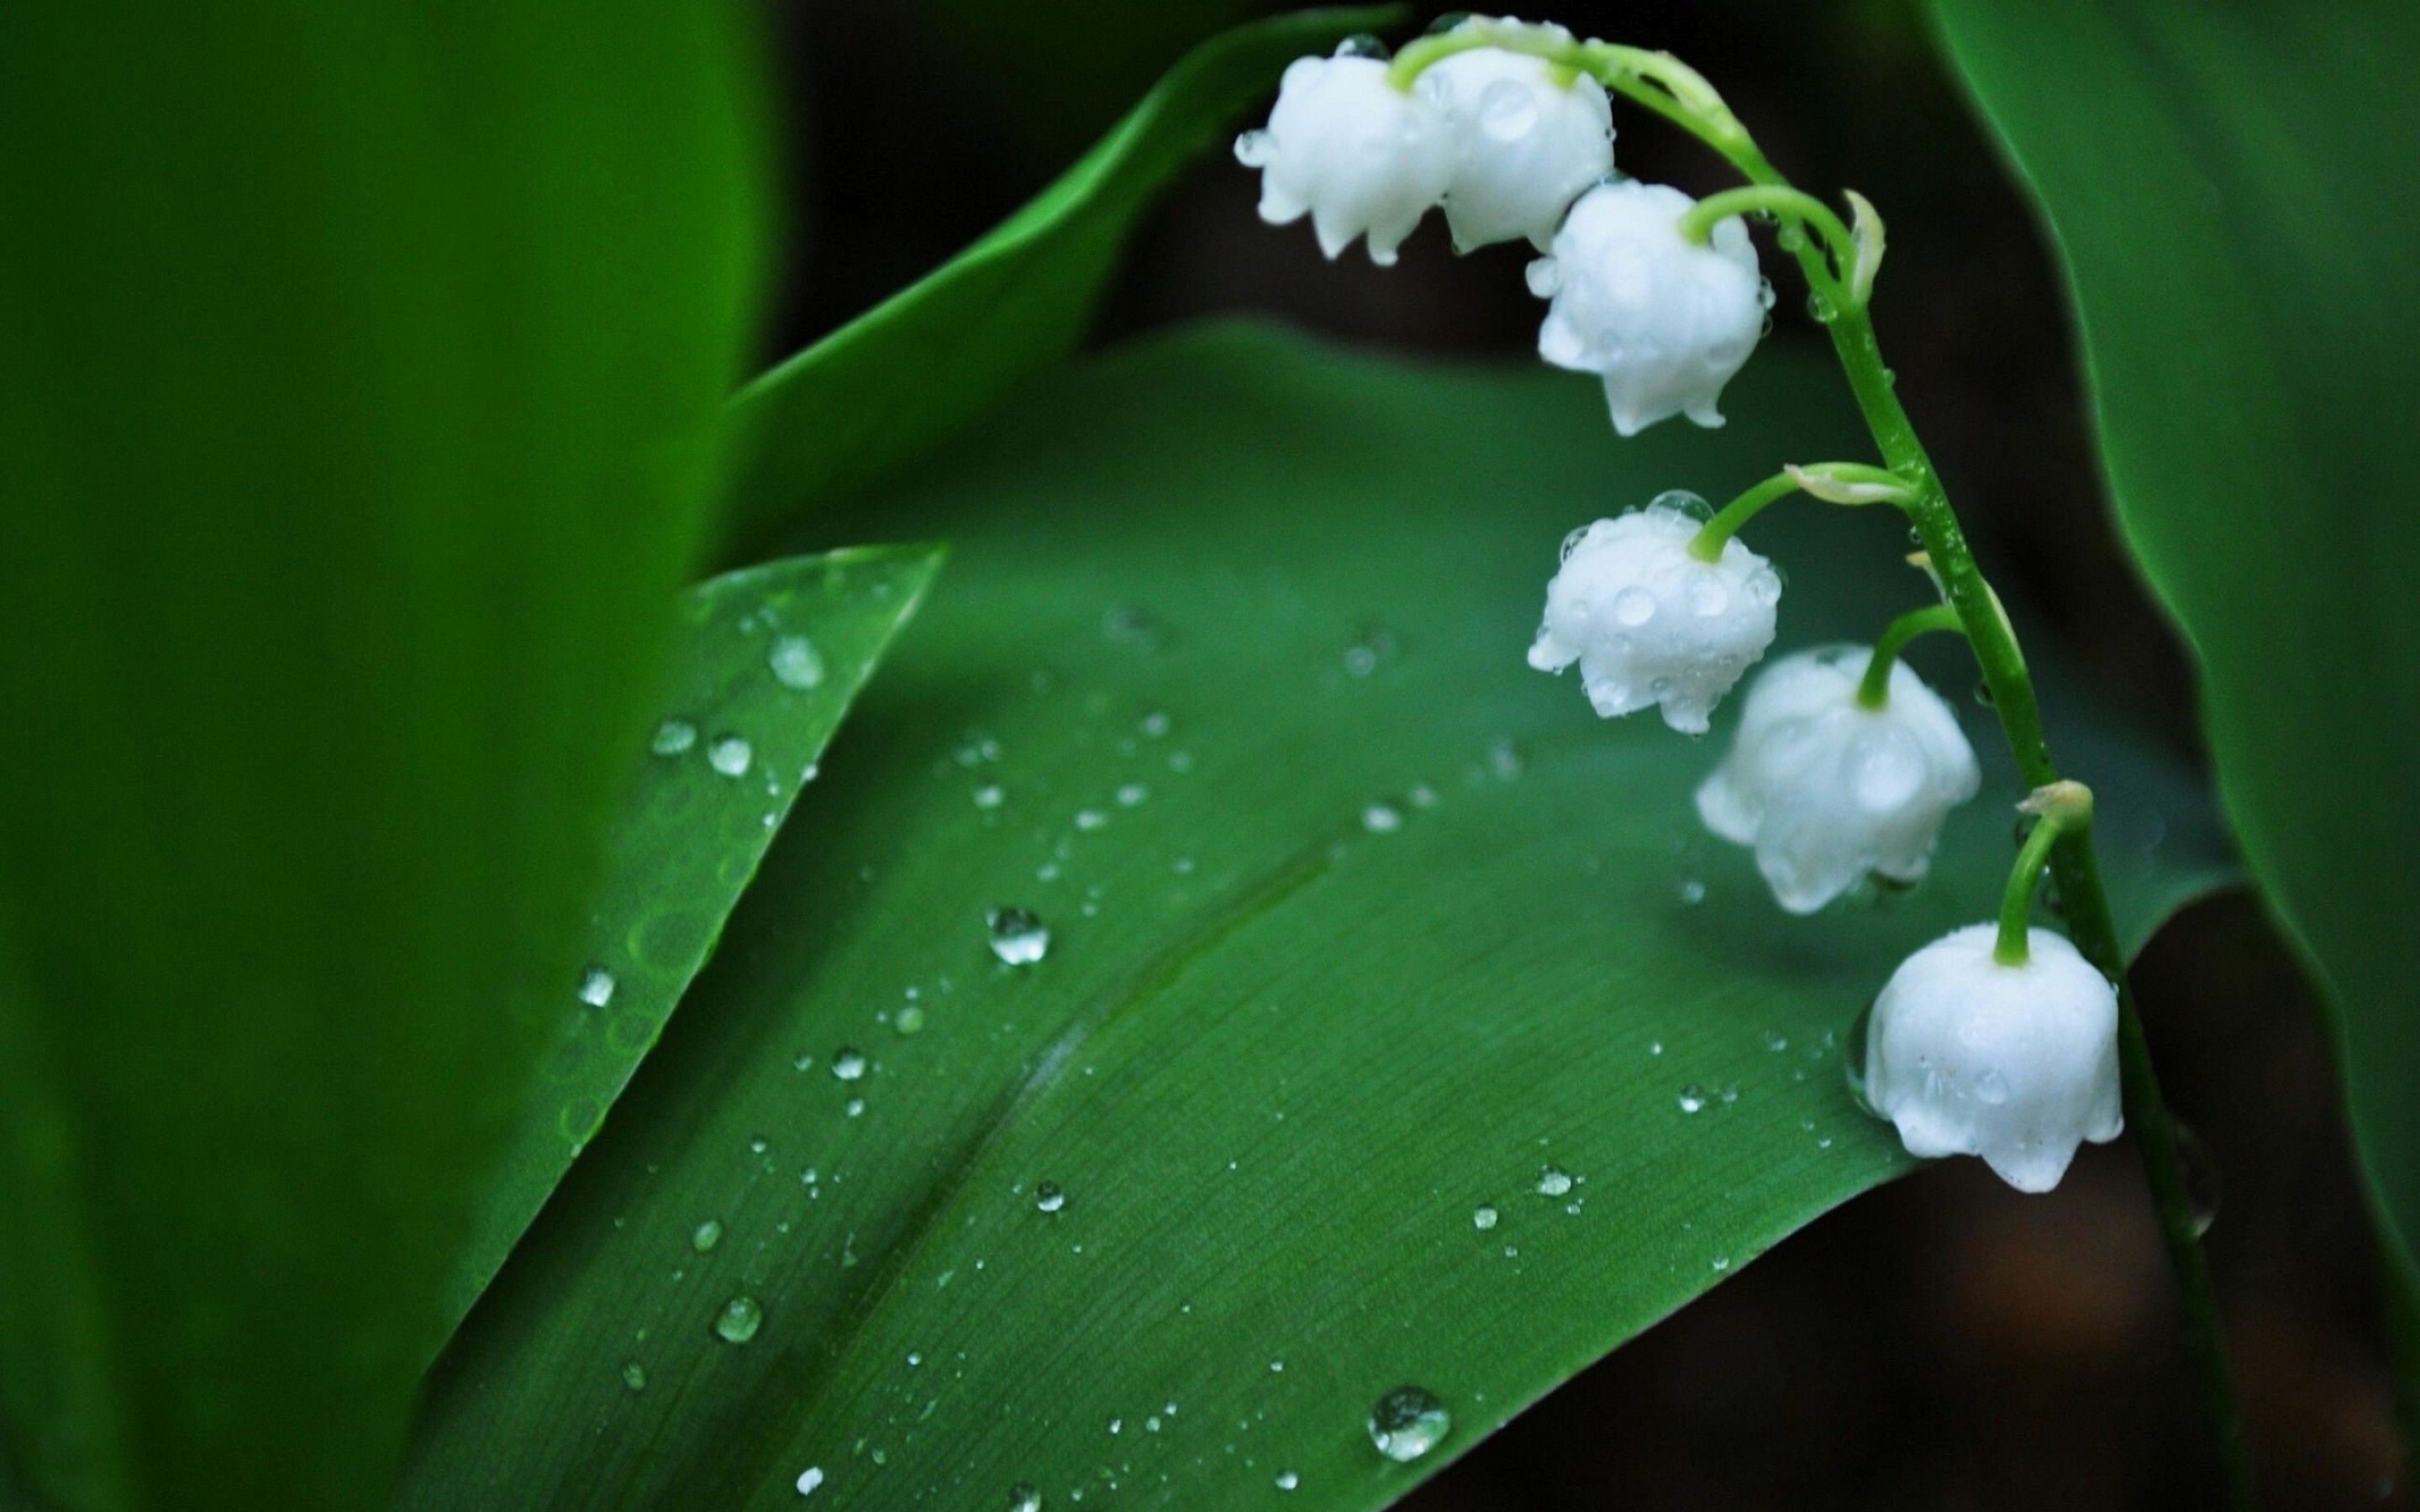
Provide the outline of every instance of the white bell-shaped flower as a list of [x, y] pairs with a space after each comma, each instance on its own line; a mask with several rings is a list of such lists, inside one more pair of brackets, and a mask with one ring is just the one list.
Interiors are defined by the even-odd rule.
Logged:
[[1541, 356], [1558, 366], [1602, 375], [1615, 428], [1625, 437], [1677, 413], [1709, 428], [1724, 423], [1715, 406], [1724, 386], [1745, 363], [1761, 334], [1769, 300], [1746, 228], [1737, 216], [1715, 224], [1708, 246], [1684, 239], [1677, 223], [1697, 202], [1672, 187], [1623, 180], [1603, 185], [1579, 197], [1553, 240], [1551, 255], [1530, 265], [1530, 288], [1552, 302], [1539, 337]]
[[1864, 1050], [1864, 1093], [1872, 1109], [1894, 1123], [1907, 1150], [1917, 1157], [1978, 1154], [2008, 1183], [2024, 1192], [2048, 1192], [2061, 1180], [2080, 1143], [2114, 1140], [2123, 1127], [2117, 1037], [2118, 1004], [2112, 985], [2061, 935], [2039, 928], [2028, 931], [2029, 959], [2007, 965], [1995, 960], [1996, 927], [1978, 923], [1959, 930], [1914, 953], [1900, 966], [1872, 1006]]
[[1457, 53], [1427, 68], [1419, 85], [1439, 105], [1452, 125], [1456, 150], [1455, 166], [1443, 201], [1454, 245], [1465, 250], [1526, 237], [1544, 252], [1575, 197], [1608, 176], [1613, 166], [1611, 111], [1606, 93], [1598, 81], [1584, 74], [1563, 81], [1544, 59], [1494, 47]]
[[1528, 658], [1533, 668], [1559, 672], [1577, 661], [1584, 690], [1600, 717], [1613, 717], [1658, 703], [1669, 727], [1692, 734], [1705, 733], [1713, 708], [1773, 641], [1782, 583], [1767, 561], [1732, 537], [1714, 563], [1699, 560], [1689, 548], [1703, 520], [1665, 495], [1643, 509], [1597, 521], [1566, 538], [1561, 567], [1550, 582], [1543, 624]]
[[1698, 811], [1710, 830], [1727, 841], [1753, 847], [1758, 865], [1782, 908], [1798, 915], [1815, 912], [1873, 872], [1903, 884], [1923, 878], [1946, 814], [1978, 792], [1980, 768], [1952, 709], [1901, 660], [1890, 665], [1885, 703], [1869, 709], [1857, 697], [1873, 648], [1848, 644], [1796, 653], [1764, 669], [1748, 689], [1732, 749], [1697, 792]]
[[1259, 214], [1271, 224], [1286, 224], [1309, 213], [1323, 252], [1331, 259], [1366, 232], [1371, 259], [1381, 266], [1393, 264], [1399, 245], [1444, 194], [1455, 168], [1454, 132], [1444, 113], [1430, 96], [1393, 85], [1386, 60], [1349, 52], [1350, 42], [1334, 56], [1298, 58], [1283, 73], [1279, 98], [1265, 129], [1243, 133], [1234, 144], [1238, 162], [1264, 171]]

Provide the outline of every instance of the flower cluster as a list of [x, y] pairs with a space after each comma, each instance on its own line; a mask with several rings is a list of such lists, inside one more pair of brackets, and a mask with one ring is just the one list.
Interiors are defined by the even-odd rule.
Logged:
[[[1718, 398], [1762, 336], [1773, 298], [1738, 208], [1777, 211], [1788, 245], [1822, 236], [1822, 256], [1807, 263], [1820, 318], [1833, 318], [1836, 299], [1862, 311], [1883, 253], [1883, 224], [1869, 203], [1851, 193], [1854, 229], [1748, 155], [1758, 183], [1705, 207], [1678, 189], [1615, 177], [1608, 82], [1635, 95], [1642, 71], [1656, 74], [1655, 106], [1714, 144], [1746, 140], [1709, 85], [1667, 56], [1577, 42], [1562, 28], [1474, 18], [1395, 64], [1366, 41], [1291, 65], [1267, 126], [1237, 140], [1237, 158], [1263, 172], [1261, 215], [1275, 224], [1309, 217], [1328, 257], [1365, 237], [1373, 262], [1386, 266], [1431, 208], [1441, 208], [1457, 249], [1526, 239], [1545, 255], [1528, 265], [1530, 291], [1549, 302], [1538, 343], [1546, 363], [1600, 377], [1614, 428], [1624, 438], [1673, 416], [1719, 426]], [[2090, 823], [2089, 793], [2056, 783], [2027, 801], [2036, 817], [1997, 924], [1965, 927], [1909, 956], [1874, 1003], [1863, 1055], [1868, 1103], [1918, 1156], [1975, 1153], [2021, 1191], [2055, 1186], [2081, 1142], [2110, 1140], [2120, 1129], [2114, 988], [2066, 939], [2026, 924], [2034, 885], [2061, 832]], [[1780, 658], [1750, 686], [1732, 747], [1696, 793], [1698, 814], [1715, 836], [1747, 848], [1780, 907], [1812, 914], [1873, 877], [1910, 886], [1926, 876], [1947, 815], [1979, 791], [1979, 765], [1955, 712], [1898, 657], [1913, 635], [1965, 625], [1945, 604], [1901, 616], [1873, 644], [1823, 647]], [[1776, 639], [1782, 578], [1736, 533], [1755, 512], [1795, 491], [1844, 505], [1919, 503], [1906, 478], [1869, 464], [1789, 467], [1716, 515], [1680, 492], [1571, 532], [1528, 661], [1553, 673], [1574, 667], [1594, 713], [1610, 719], [1653, 706], [1671, 729], [1694, 735]]]

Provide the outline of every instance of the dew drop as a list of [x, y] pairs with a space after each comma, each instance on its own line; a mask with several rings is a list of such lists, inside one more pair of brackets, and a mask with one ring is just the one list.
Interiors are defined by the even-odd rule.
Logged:
[[1674, 510], [1702, 523], [1713, 518], [1714, 508], [1704, 497], [1687, 489], [1669, 489], [1657, 494], [1650, 502], [1650, 508]]
[[752, 1297], [742, 1294], [730, 1299], [718, 1315], [713, 1331], [727, 1343], [744, 1345], [753, 1338], [761, 1327], [763, 1316], [760, 1304]]
[[787, 687], [802, 690], [814, 688], [822, 684], [825, 674], [824, 661], [812, 641], [804, 636], [789, 635], [776, 640], [768, 655], [768, 665], [776, 680]]
[[1611, 606], [1613, 616], [1620, 625], [1634, 628], [1644, 625], [1655, 616], [1657, 607], [1654, 595], [1646, 589], [1633, 586], [1623, 588], [1614, 596]]
[[2006, 1075], [1995, 1068], [1986, 1068], [1976, 1077], [1975, 1091], [1977, 1099], [1987, 1105], [2004, 1104], [2011, 1094]]
[[698, 1224], [692, 1232], [691, 1244], [694, 1251], [703, 1254], [714, 1249], [722, 1236], [723, 1227], [719, 1220], [709, 1218]]
[[854, 1082], [862, 1078], [868, 1068], [867, 1057], [853, 1047], [844, 1046], [835, 1053], [830, 1063], [830, 1072], [836, 1078], [845, 1082]]
[[689, 750], [695, 745], [698, 735], [697, 728], [688, 720], [665, 719], [657, 729], [650, 741], [650, 749], [653, 754], [663, 757], [676, 756]]
[[977, 787], [972, 794], [972, 801], [977, 809], [987, 811], [999, 809], [1004, 801], [1004, 790], [997, 782]]
[[1275, 1488], [1282, 1491], [1291, 1491], [1296, 1489], [1300, 1483], [1298, 1474], [1291, 1470], [1280, 1473], [1275, 1480]]
[[1041, 1212], [1056, 1214], [1065, 1207], [1066, 1197], [1064, 1191], [1056, 1182], [1043, 1181], [1038, 1184], [1035, 1190], [1035, 1206]]
[[1372, 834], [1388, 834], [1399, 830], [1403, 824], [1403, 817], [1400, 811], [1388, 803], [1378, 802], [1366, 806], [1361, 816], [1363, 827]]
[[1536, 100], [1531, 88], [1522, 81], [1507, 78], [1494, 82], [1481, 91], [1478, 111], [1478, 125], [1483, 133], [1500, 142], [1516, 141], [1533, 131], [1539, 118]]
[[752, 763], [753, 751], [749, 740], [736, 734], [726, 734], [718, 737], [711, 743], [707, 754], [709, 764], [714, 771], [727, 778], [737, 779], [746, 774]]
[[1711, 1260], [1711, 1268], [1717, 1273], [1727, 1272], [1730, 1268], [1731, 1262], [1730, 1257], [1726, 1255], [1717, 1255]]
[[616, 987], [616, 980], [612, 973], [599, 966], [592, 965], [585, 969], [581, 979], [578, 989], [580, 1000], [590, 1007], [602, 1008], [610, 1003]]
[[1008, 1492], [1007, 1512], [1041, 1512], [1045, 1503], [1042, 1493], [1030, 1483], [1019, 1483]]
[[2223, 1196], [2222, 1171], [2212, 1149], [2193, 1128], [2180, 1120], [2174, 1124], [2177, 1165], [2191, 1212], [2193, 1231], [2197, 1238], [2207, 1233], [2216, 1219]]
[[624, 1385], [633, 1393], [644, 1391], [647, 1381], [646, 1371], [639, 1362], [631, 1361], [624, 1365], [620, 1373]]
[[810, 1495], [824, 1483], [825, 1473], [819, 1467], [811, 1466], [800, 1473], [794, 1483], [797, 1493], [802, 1497]]
[[899, 1010], [893, 1020], [893, 1027], [898, 1034], [911, 1037], [922, 1032], [926, 1021], [925, 1011], [920, 1005], [910, 1004]]
[[1443, 1439], [1450, 1427], [1450, 1414], [1435, 1396], [1419, 1386], [1403, 1386], [1384, 1395], [1371, 1411], [1365, 1426], [1373, 1444], [1388, 1459], [1407, 1463], [1422, 1457]]
[[1266, 166], [1275, 158], [1275, 146], [1269, 132], [1264, 130], [1251, 130], [1237, 135], [1233, 145], [1233, 153], [1238, 162], [1247, 167], [1257, 168]]
[[1050, 944], [1050, 932], [1038, 916], [1027, 909], [1011, 906], [993, 909], [986, 915], [990, 949], [1001, 962], [1013, 966], [1031, 965], [1044, 959]]
[[1499, 1219], [1498, 1211], [1493, 1205], [1481, 1205], [1473, 1210], [1472, 1220], [1475, 1228], [1481, 1231], [1491, 1230], [1496, 1227]]
[[1146, 801], [1149, 795], [1149, 789], [1140, 783], [1128, 783], [1120, 787], [1115, 794], [1116, 800], [1120, 806], [1129, 808], [1137, 807]]
[[1707, 1105], [1707, 1096], [1701, 1087], [1695, 1083], [1684, 1086], [1678, 1097], [1678, 1106], [1684, 1115], [1693, 1115], [1699, 1113]]
[[1575, 1178], [1559, 1166], [1549, 1165], [1543, 1168], [1536, 1181], [1535, 1189], [1540, 1195], [1551, 1197], [1560, 1196], [1570, 1193], [1575, 1183]]

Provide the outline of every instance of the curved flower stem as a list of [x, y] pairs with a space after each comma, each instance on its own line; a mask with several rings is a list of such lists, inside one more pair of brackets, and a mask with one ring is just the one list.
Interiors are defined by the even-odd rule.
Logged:
[[[2050, 867], [2065, 906], [2071, 943], [2117, 987], [2120, 1002], [2119, 1044], [2125, 1119], [2132, 1128], [2180, 1296], [2205, 1411], [2214, 1434], [2227, 1506], [2250, 1512], [2257, 1502], [2215, 1297], [2179, 1165], [2175, 1125], [2164, 1101], [2097, 863], [2090, 828], [2062, 828], [2051, 849]], [[1947, 600], [1963, 625], [2018, 769], [2029, 786], [2039, 789], [2058, 780], [2033, 686], [2012, 629], [1981, 572], [1925, 448], [1897, 396], [1866, 306], [1852, 302], [1825, 323], [1853, 393], [1885, 462], [1914, 491], [1907, 509]], [[1752, 144], [1724, 154], [1751, 182], [1784, 184], [1786, 180]], [[1810, 279], [1823, 271], [1819, 252], [1806, 244], [1795, 255]]]
[[1730, 215], [1763, 211], [1812, 226], [1831, 250], [1832, 265], [1819, 286], [1837, 294], [1844, 291], [1844, 279], [1857, 264], [1858, 247], [1854, 237], [1838, 213], [1817, 197], [1785, 185], [1758, 183], [1717, 193], [1699, 201], [1681, 217], [1677, 227], [1683, 238], [1701, 246], [1707, 242], [1715, 224]]
[[1900, 479], [1883, 469], [1854, 462], [1824, 462], [1786, 466], [1781, 471], [1749, 487], [1705, 522], [1687, 548], [1696, 559], [1709, 563], [1719, 560], [1726, 545], [1755, 515], [1793, 492], [1802, 491], [1828, 502], [1850, 507], [1885, 501], [1903, 507], [1911, 497]]
[[1999, 915], [1993, 960], [2003, 966], [2024, 965], [2030, 960], [2030, 915], [2035, 891], [2055, 843], [2068, 829], [2083, 827], [2055, 812], [2043, 815], [2025, 837], [2010, 872]]
[[1800, 479], [1786, 470], [1751, 486], [1706, 521], [1691, 540], [1688, 549], [1693, 557], [1710, 563], [1719, 560], [1728, 542], [1749, 519], [1769, 505], [1801, 488]]
[[1904, 613], [1891, 621], [1878, 639], [1856, 690], [1855, 702], [1868, 710], [1881, 710], [1887, 705], [1890, 671], [1907, 644], [1926, 633], [1955, 631], [1962, 634], [1965, 626], [1954, 609], [1946, 604], [1930, 606]]

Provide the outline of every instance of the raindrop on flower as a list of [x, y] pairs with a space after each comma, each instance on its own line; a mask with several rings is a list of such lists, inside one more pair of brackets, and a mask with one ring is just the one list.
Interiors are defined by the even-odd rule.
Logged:
[[1398, 1462], [1410, 1462], [1422, 1457], [1448, 1434], [1451, 1422], [1450, 1413], [1435, 1396], [1419, 1386], [1404, 1386], [1386, 1394], [1372, 1410], [1365, 1424], [1373, 1443], [1384, 1457]]
[[1020, 907], [1003, 907], [990, 911], [986, 918], [991, 950], [1000, 961], [1013, 966], [1030, 965], [1044, 959], [1050, 943], [1049, 930], [1034, 913]]
[[737, 1345], [744, 1345], [753, 1338], [761, 1327], [763, 1317], [761, 1306], [754, 1299], [743, 1294], [731, 1298], [718, 1315], [713, 1331], [725, 1341]]
[[802, 635], [783, 636], [775, 641], [768, 655], [768, 665], [775, 678], [784, 687], [803, 690], [818, 687], [824, 681], [825, 670], [823, 660], [811, 640]]

